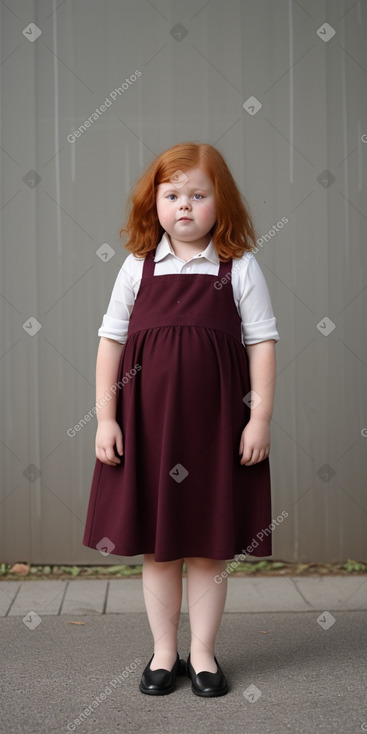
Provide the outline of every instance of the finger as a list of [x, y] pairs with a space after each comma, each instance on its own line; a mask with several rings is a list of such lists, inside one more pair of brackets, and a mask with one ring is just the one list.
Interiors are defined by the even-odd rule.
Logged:
[[105, 454], [107, 459], [113, 462], [117, 459], [113, 446], [107, 446], [107, 448], [105, 448]]
[[109, 464], [112, 463], [107, 459], [104, 451], [100, 451], [102, 452], [99, 452], [98, 459], [102, 462], [100, 463]]
[[96, 448], [96, 455], [97, 459], [103, 463], [106, 463], [106, 458], [104, 452], [104, 451], [99, 448]]
[[116, 448], [119, 455], [122, 456], [123, 454], [123, 441], [122, 437], [116, 440]]
[[243, 452], [242, 457], [240, 462], [242, 465], [247, 463], [250, 462], [252, 455], [252, 450], [244, 449]]
[[258, 450], [256, 449], [254, 449], [252, 453], [251, 461], [247, 463], [249, 464], [246, 465], [253, 465], [257, 463], [258, 463], [260, 454]]
[[269, 451], [265, 448], [260, 451], [258, 462], [260, 462], [266, 459], [269, 453]]
[[120, 459], [116, 457], [114, 452], [112, 448], [108, 448], [106, 449], [102, 449], [101, 451], [102, 457], [101, 461], [111, 466], [115, 466], [116, 464], [120, 463]]
[[120, 464], [120, 460], [116, 461], [114, 461], [106, 459], [104, 463], [105, 463], [111, 466], [116, 466], [119, 462]]
[[103, 463], [114, 466], [118, 463], [120, 463], [120, 461], [114, 454], [115, 461], [110, 459], [108, 455], [107, 454], [108, 448], [106, 451], [104, 448], [98, 447], [96, 444], [96, 453], [97, 459]]

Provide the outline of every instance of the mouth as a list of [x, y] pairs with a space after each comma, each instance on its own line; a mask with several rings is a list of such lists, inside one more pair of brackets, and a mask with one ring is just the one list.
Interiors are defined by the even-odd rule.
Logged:
[[177, 221], [192, 221], [192, 219], [187, 217], [182, 217]]

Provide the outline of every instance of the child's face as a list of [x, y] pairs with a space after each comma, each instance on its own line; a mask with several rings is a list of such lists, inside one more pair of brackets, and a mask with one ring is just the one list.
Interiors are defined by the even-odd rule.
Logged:
[[[183, 172], [178, 170], [176, 180], [174, 176], [170, 181], [157, 186], [156, 205], [159, 222], [165, 231], [176, 240], [184, 242], [194, 242], [208, 233], [216, 222], [215, 199], [214, 187], [210, 179], [201, 168], [193, 168]], [[187, 219], [180, 219], [187, 216]]]

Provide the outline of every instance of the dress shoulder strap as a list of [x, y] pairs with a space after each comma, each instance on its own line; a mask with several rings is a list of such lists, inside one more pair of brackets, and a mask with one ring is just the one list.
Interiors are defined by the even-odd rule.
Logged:
[[220, 279], [223, 277], [231, 277], [232, 263], [232, 259], [229, 260], [224, 262], [220, 262], [220, 266], [218, 274], [218, 279]]
[[153, 250], [149, 251], [145, 259], [143, 267], [142, 277], [143, 279], [147, 277], [152, 276], [154, 275], [154, 271], [155, 265], [154, 258], [156, 250], [156, 248]]

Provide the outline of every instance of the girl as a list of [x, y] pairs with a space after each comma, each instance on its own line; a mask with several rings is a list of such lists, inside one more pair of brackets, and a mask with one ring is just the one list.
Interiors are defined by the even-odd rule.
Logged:
[[[144, 671], [139, 688], [145, 694], [164, 695], [175, 690], [176, 676], [188, 672], [194, 693], [203, 697], [225, 695], [229, 687], [215, 655], [215, 642], [225, 605], [227, 587], [226, 560], [255, 549], [257, 557], [272, 555], [271, 534], [261, 532], [271, 524], [271, 504], [269, 454], [276, 367], [275, 344], [279, 338], [266, 281], [253, 254], [256, 242], [252, 221], [234, 180], [221, 154], [209, 144], [181, 143], [158, 155], [136, 185], [126, 229], [129, 254], [119, 271], [99, 334], [100, 338], [96, 369], [96, 393], [98, 422], [95, 465], [83, 542], [86, 546], [125, 556], [143, 554], [143, 594], [155, 649]], [[187, 573], [187, 598], [191, 635], [187, 668], [177, 651], [177, 635], [182, 599], [182, 568], [185, 560]]]

